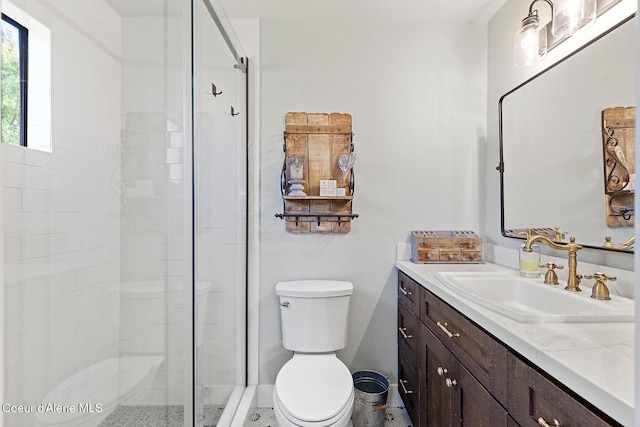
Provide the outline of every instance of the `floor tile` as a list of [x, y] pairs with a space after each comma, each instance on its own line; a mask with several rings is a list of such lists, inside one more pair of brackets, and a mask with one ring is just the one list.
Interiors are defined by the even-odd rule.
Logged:
[[[273, 408], [257, 408], [249, 412], [250, 413], [244, 423], [244, 427], [278, 427]], [[394, 407], [386, 410], [384, 427], [414, 427], [405, 409]], [[353, 427], [351, 420], [347, 427]]]

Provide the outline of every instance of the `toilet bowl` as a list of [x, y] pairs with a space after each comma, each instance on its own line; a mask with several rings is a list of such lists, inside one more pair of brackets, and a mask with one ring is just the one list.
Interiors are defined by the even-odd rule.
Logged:
[[279, 425], [290, 427], [300, 426], [309, 427], [326, 427], [330, 426], [339, 427], [346, 426], [352, 414], [354, 402], [354, 394], [352, 376], [347, 367], [338, 359], [334, 353], [326, 354], [295, 354], [293, 358], [285, 364], [278, 374], [273, 393], [274, 409]]
[[354, 408], [354, 390], [353, 381], [350, 371], [337, 357], [335, 352], [346, 345], [348, 308], [349, 300], [354, 287], [350, 282], [321, 280], [303, 280], [277, 283], [276, 292], [280, 301], [283, 347], [294, 352], [292, 358], [280, 370], [276, 379], [273, 394], [274, 413], [280, 427], [345, 427], [349, 422]]

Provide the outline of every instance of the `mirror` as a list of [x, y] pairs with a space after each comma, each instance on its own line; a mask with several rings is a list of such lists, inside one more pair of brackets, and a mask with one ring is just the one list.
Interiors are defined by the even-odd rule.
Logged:
[[568, 241], [569, 236], [575, 236], [577, 242], [586, 247], [602, 249], [607, 235], [616, 246], [611, 250], [634, 251], [618, 245], [634, 235], [633, 218], [627, 226], [607, 227], [604, 182], [602, 112], [606, 108], [635, 106], [636, 38], [634, 15], [601, 36], [559, 62], [533, 77], [501, 97], [499, 104], [500, 136], [500, 151], [501, 221], [502, 234], [507, 237], [524, 238], [517, 233], [531, 226], [553, 238], [557, 226], [563, 237], [563, 241]]

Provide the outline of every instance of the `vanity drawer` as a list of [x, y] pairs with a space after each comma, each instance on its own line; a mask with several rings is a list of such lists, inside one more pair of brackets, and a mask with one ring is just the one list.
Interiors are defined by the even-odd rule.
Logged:
[[419, 377], [416, 370], [413, 368], [417, 368], [417, 359], [414, 361], [409, 361], [403, 357], [399, 357], [398, 362], [398, 392], [406, 408], [408, 414], [414, 426], [420, 426], [420, 384]]
[[[509, 353], [508, 360], [508, 383], [509, 395], [507, 404], [509, 413], [522, 427], [544, 425], [543, 421], [537, 421], [541, 418], [550, 426], [559, 425], [563, 427], [581, 427], [620, 426], [614, 420], [607, 420], [605, 415], [596, 414], [597, 409], [590, 409], [587, 404], [583, 404], [534, 368], [529, 366], [513, 354]], [[559, 424], [553, 423], [556, 419]]]
[[404, 304], [414, 313], [418, 314], [419, 310], [419, 301], [420, 299], [419, 294], [421, 286], [415, 281], [401, 271], [398, 272], [398, 296], [399, 302]]
[[491, 336], [468, 319], [424, 288], [420, 300], [420, 319], [460, 361], [497, 400], [504, 404], [507, 399], [507, 358], [508, 350]]
[[399, 352], [407, 357], [407, 358], [417, 360], [417, 357], [419, 349], [419, 319], [406, 305], [400, 302], [398, 305], [398, 340]]

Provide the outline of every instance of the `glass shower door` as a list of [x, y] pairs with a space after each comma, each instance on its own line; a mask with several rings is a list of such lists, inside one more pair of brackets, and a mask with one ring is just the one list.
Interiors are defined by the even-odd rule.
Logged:
[[224, 425], [230, 422], [246, 384], [246, 318], [247, 162], [246, 129], [247, 117], [245, 60], [239, 64], [237, 59], [241, 50], [230, 27], [220, 12], [220, 6], [207, 0], [194, 0], [194, 91], [193, 95], [194, 121], [193, 161], [194, 181], [194, 240], [195, 256], [194, 271], [196, 299], [195, 328], [195, 392], [196, 420], [207, 426], [215, 422]]

